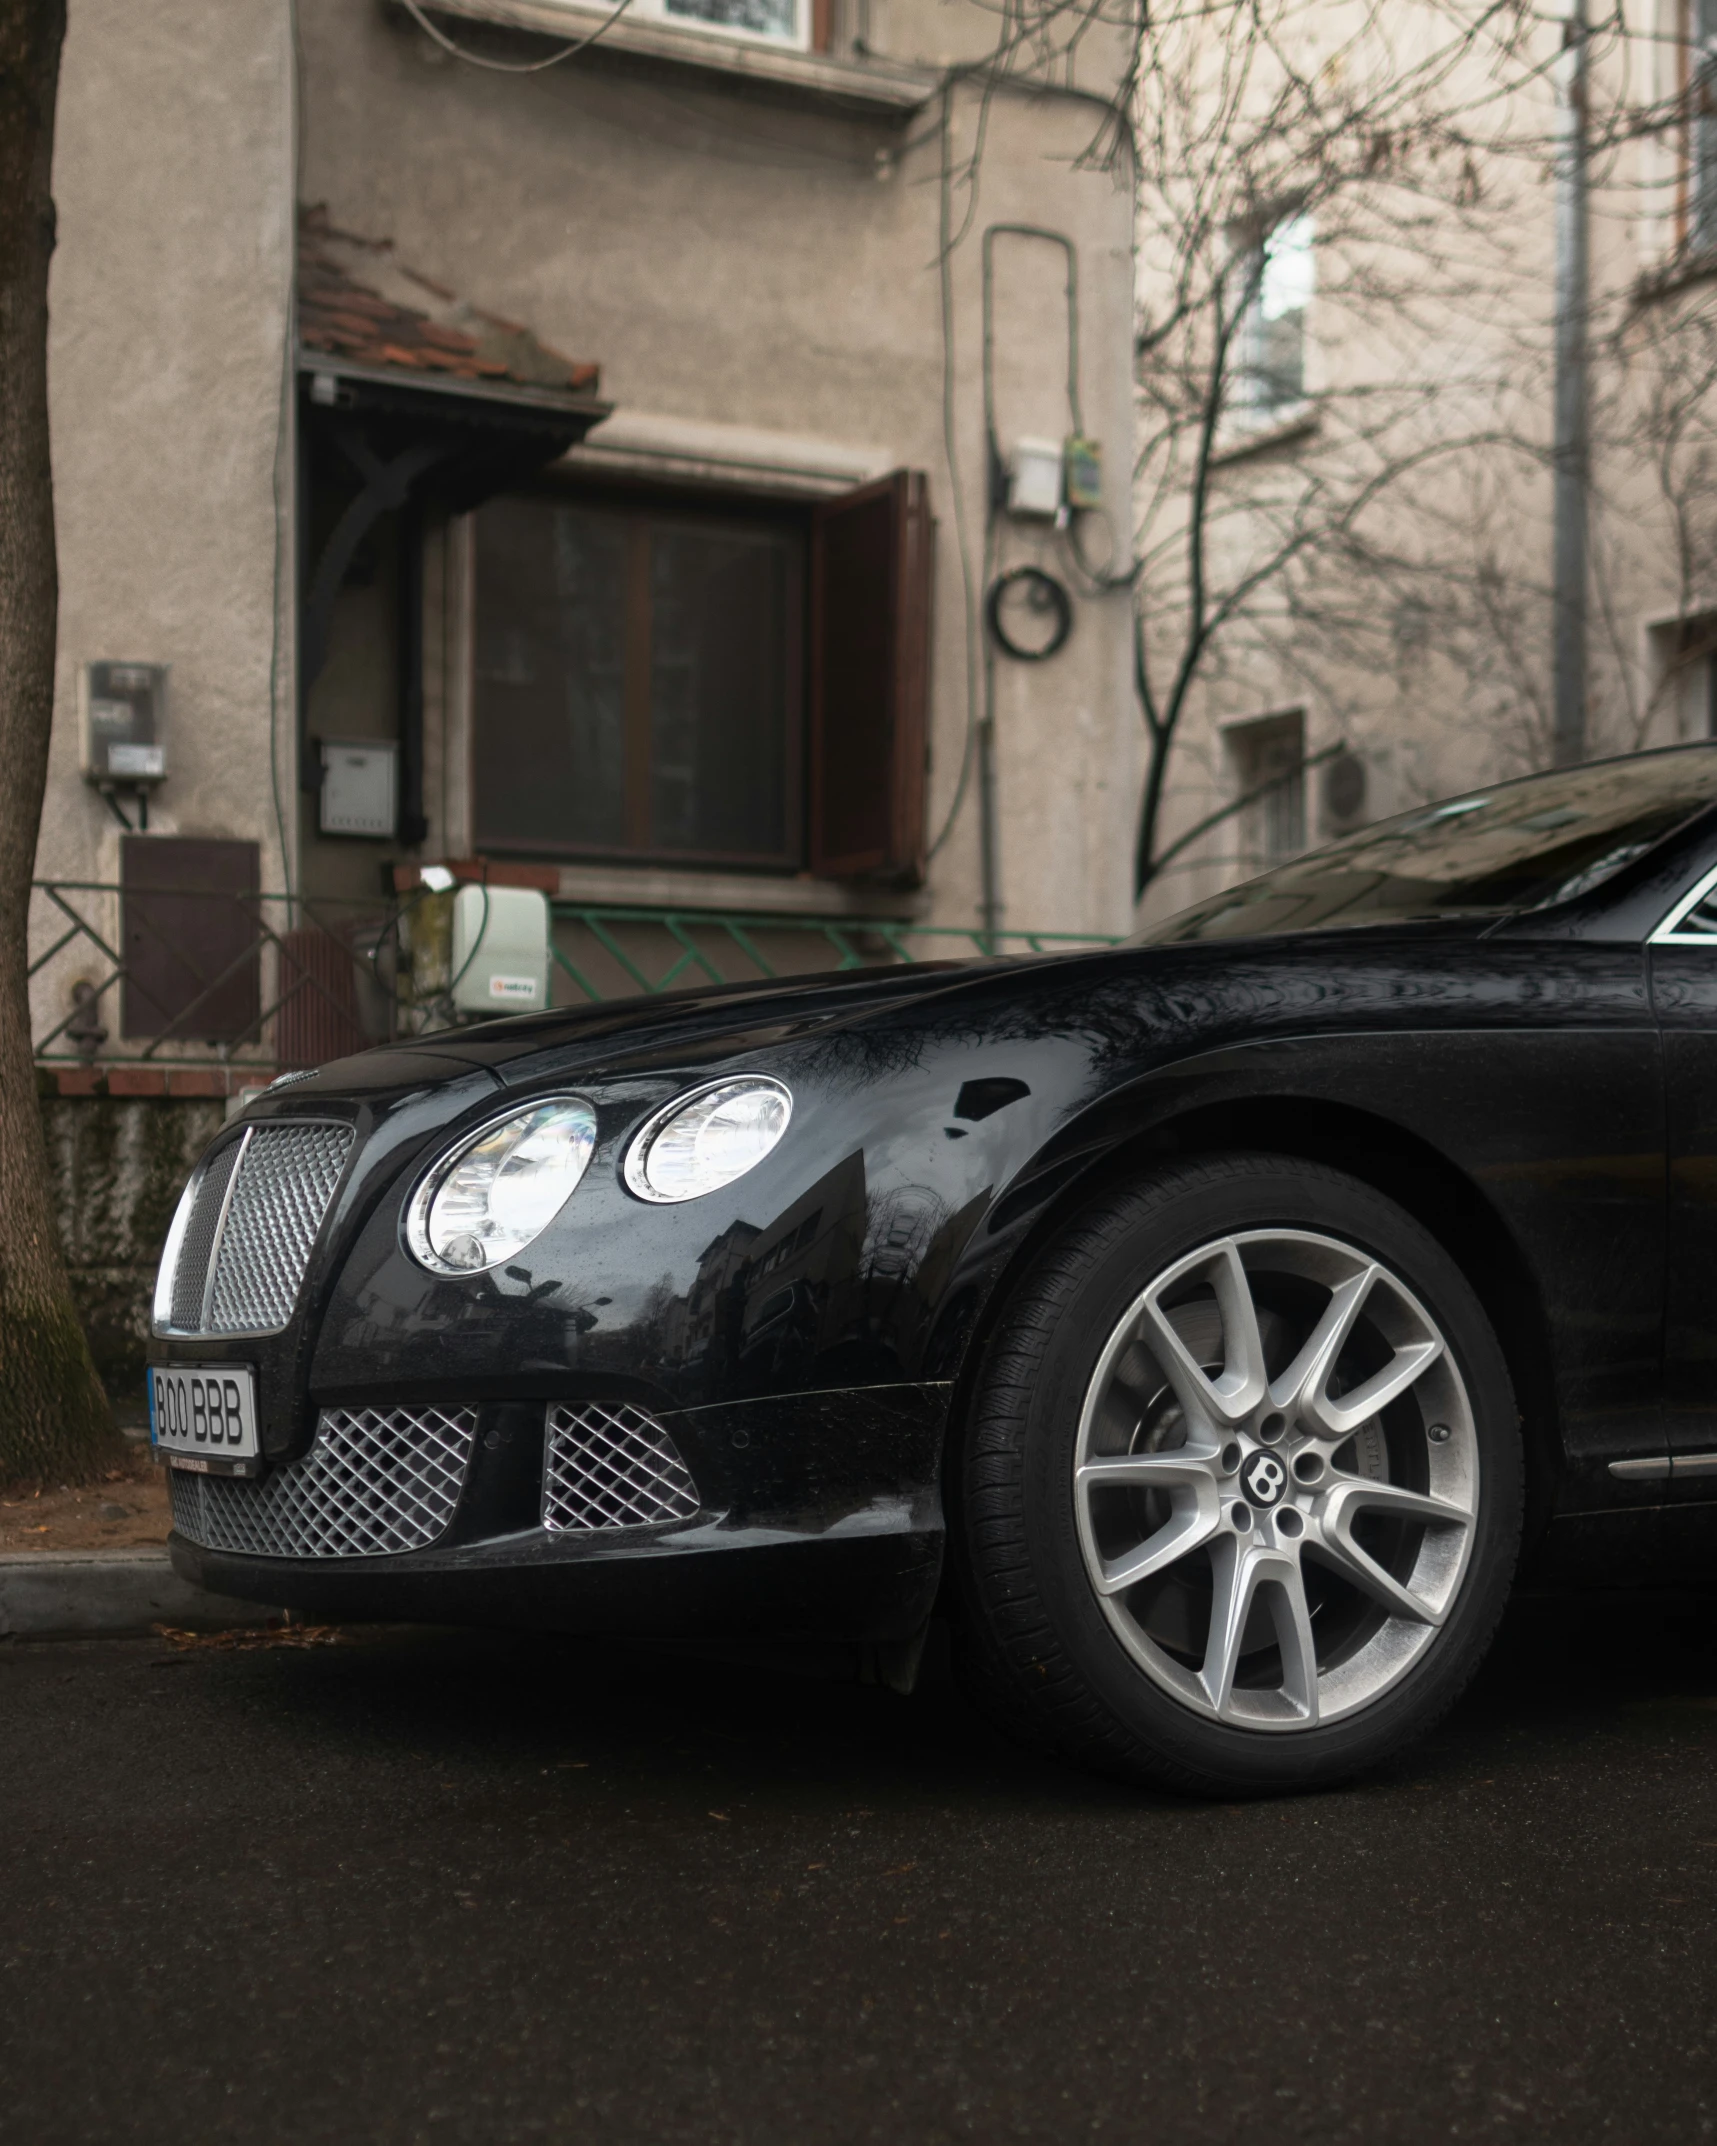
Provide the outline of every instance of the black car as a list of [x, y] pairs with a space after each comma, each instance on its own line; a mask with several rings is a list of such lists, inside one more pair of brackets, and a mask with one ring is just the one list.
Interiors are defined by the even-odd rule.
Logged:
[[933, 1611], [949, 1615], [967, 1687], [1010, 1730], [1126, 1776], [1217, 1793], [1321, 1783], [1374, 1762], [1435, 1721], [1469, 1681], [1518, 1568], [1564, 1585], [1709, 1577], [1717, 1477], [1717, 747], [1699, 745], [1511, 783], [1398, 817], [1201, 905], [1119, 949], [1023, 961], [891, 967], [523, 1017], [392, 1045], [281, 1080], [209, 1148], [177, 1211], [157, 1288], [151, 1422], [171, 1475], [177, 1569], [212, 1589], [330, 1616], [528, 1624], [586, 1633], [845, 1642], [906, 1685]]

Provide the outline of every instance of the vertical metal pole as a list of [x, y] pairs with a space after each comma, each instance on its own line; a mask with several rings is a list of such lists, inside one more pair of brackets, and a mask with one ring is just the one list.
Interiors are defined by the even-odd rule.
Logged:
[[985, 954], [998, 952], [996, 936], [1001, 924], [1001, 904], [995, 728], [994, 656], [986, 628], [983, 655], [984, 674], [982, 715], [977, 728], [977, 773], [979, 790], [981, 907]]
[[1567, 0], [1563, 50], [1558, 69], [1558, 149], [1556, 158], [1553, 495], [1553, 755], [1556, 765], [1575, 765], [1585, 757], [1587, 714], [1587, 608], [1589, 465], [1587, 353], [1589, 270], [1587, 175], [1588, 30], [1586, 0]]
[[416, 504], [409, 500], [396, 515], [398, 719], [399, 723], [397, 839], [405, 847], [420, 847], [428, 831], [424, 811], [423, 518]]

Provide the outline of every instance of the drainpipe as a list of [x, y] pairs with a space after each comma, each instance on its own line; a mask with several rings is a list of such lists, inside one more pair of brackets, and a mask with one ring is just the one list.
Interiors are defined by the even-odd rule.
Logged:
[[979, 808], [980, 860], [980, 900], [985, 953], [992, 954], [998, 951], [997, 939], [1002, 913], [999, 852], [994, 674], [994, 656], [986, 627], [983, 654], [984, 673], [982, 711], [976, 737]]
[[1567, 0], [1559, 70], [1556, 161], [1553, 488], [1553, 755], [1556, 765], [1577, 765], [1585, 757], [1587, 705], [1586, 642], [1588, 559], [1589, 449], [1587, 407], [1589, 264], [1587, 144], [1588, 29], [1586, 0]]

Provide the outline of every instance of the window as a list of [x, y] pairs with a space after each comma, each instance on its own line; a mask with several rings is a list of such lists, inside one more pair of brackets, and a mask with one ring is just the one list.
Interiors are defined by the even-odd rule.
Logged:
[[1305, 847], [1304, 748], [1304, 715], [1296, 711], [1232, 726], [1225, 734], [1238, 797], [1251, 799], [1242, 812], [1242, 845], [1247, 869], [1265, 869], [1294, 857]]
[[1717, 248], [1717, 0], [1688, 0], [1689, 58], [1688, 243], [1696, 252]]
[[706, 508], [544, 493], [495, 499], [477, 510], [473, 754], [475, 838], [482, 853], [913, 877], [921, 865], [928, 610], [928, 515], [923, 477], [901, 472], [812, 509]]
[[[626, 9], [626, 20], [652, 21], [731, 38], [760, 41], [802, 51], [816, 44], [813, 0], [631, 0]], [[601, 0], [562, 0], [563, 5], [607, 13]]]
[[[1237, 411], [1268, 417], [1289, 410], [1304, 400], [1307, 317], [1315, 286], [1314, 223], [1309, 215], [1297, 213], [1279, 221], [1249, 247], [1239, 265], [1244, 307], [1235, 333], [1233, 406]], [[1701, 1], [1717, 9], [1717, 0]]]

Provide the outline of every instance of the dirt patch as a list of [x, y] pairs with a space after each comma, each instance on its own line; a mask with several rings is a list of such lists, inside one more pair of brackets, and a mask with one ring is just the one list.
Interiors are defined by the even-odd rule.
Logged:
[[0, 1496], [0, 1551], [41, 1550], [61, 1551], [164, 1545], [171, 1527], [166, 1471], [155, 1466], [142, 1446], [95, 1484], [79, 1488], [46, 1488], [34, 1496]]

